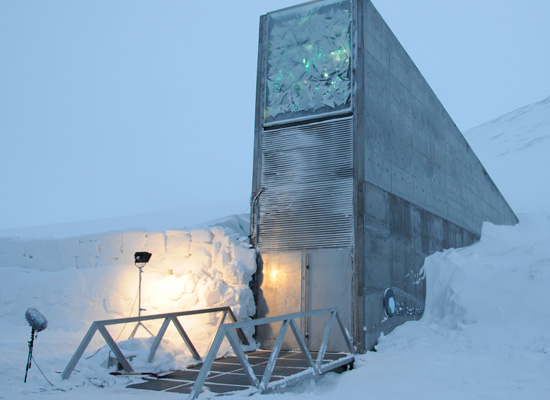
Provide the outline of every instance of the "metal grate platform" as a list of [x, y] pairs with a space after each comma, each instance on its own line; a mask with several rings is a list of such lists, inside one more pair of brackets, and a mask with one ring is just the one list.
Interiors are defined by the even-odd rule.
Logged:
[[[255, 388], [250, 383], [237, 357], [228, 357], [215, 360], [212, 364], [209, 375], [204, 383], [203, 389], [216, 394], [223, 394]], [[202, 365], [195, 365], [183, 371], [177, 371], [154, 378], [149, 377], [143, 378], [144, 382], [129, 385], [128, 388], [190, 394]], [[315, 377], [311, 370], [302, 352], [282, 351], [279, 354], [269, 382], [287, 381], [289, 386], [309, 377]], [[338, 360], [333, 369], [330, 369], [326, 372], [342, 372], [353, 368], [354, 359], [353, 355], [342, 353], [327, 353], [324, 357], [323, 366]], [[256, 351], [245, 354], [256, 376], [261, 381], [272, 351]], [[311, 352], [312, 357], [317, 357], [317, 352]]]

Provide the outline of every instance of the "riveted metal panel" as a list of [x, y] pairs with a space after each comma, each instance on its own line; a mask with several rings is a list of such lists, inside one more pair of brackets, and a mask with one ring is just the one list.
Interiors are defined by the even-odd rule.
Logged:
[[[308, 254], [308, 289], [307, 310], [312, 310], [324, 308], [328, 305], [338, 307], [343, 322], [347, 329], [351, 331], [352, 309], [352, 273], [353, 265], [351, 249], [312, 250]], [[319, 349], [321, 345], [328, 318], [323, 316], [308, 319], [308, 343], [311, 349]], [[345, 342], [335, 331], [329, 340], [328, 347], [330, 351], [345, 349]]]
[[260, 250], [331, 248], [353, 247], [353, 124], [352, 117], [338, 119], [309, 124], [262, 131], [262, 153], [261, 186], [265, 189], [260, 198], [258, 232], [258, 246]]

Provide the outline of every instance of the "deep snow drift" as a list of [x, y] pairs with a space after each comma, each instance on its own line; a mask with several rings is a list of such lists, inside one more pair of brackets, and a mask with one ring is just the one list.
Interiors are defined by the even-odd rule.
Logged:
[[[550, 98], [496, 119], [466, 133], [466, 138], [520, 218], [520, 223], [512, 228], [485, 224], [481, 241], [473, 246], [437, 253], [426, 259], [425, 267], [428, 294], [425, 313], [421, 321], [406, 323], [381, 340], [376, 351], [358, 357], [357, 368], [342, 375], [329, 375], [316, 384], [306, 383], [286, 393], [274, 394], [269, 398], [334, 399], [519, 399], [547, 399], [550, 388], [550, 314], [547, 297], [550, 286], [550, 183], [547, 175], [550, 168]], [[0, 346], [3, 362], [0, 366], [0, 398], [63, 398], [72, 399], [171, 398], [179, 395], [125, 389], [126, 384], [139, 378], [115, 378], [107, 374], [105, 366], [108, 351], [104, 349], [93, 355], [104, 342], [96, 340], [69, 381], [60, 381], [60, 373], [81, 340], [90, 321], [98, 317], [126, 315], [134, 299], [137, 274], [133, 265], [117, 268], [98, 259], [87, 269], [68, 268], [40, 272], [15, 250], [14, 239], [0, 239], [0, 307], [2, 339]], [[235, 226], [203, 229], [213, 236], [204, 238], [212, 245], [200, 258], [207, 263], [195, 271], [211, 276], [228, 287], [243, 287], [249, 273], [244, 236], [246, 223], [241, 223], [241, 233]], [[142, 339], [124, 342], [125, 350], [137, 354], [137, 369], [162, 370], [179, 366], [190, 360], [188, 353], [174, 335], [166, 342], [152, 366], [139, 357], [148, 346], [145, 334]], [[30, 372], [28, 384], [23, 384], [29, 328], [24, 318], [25, 308], [35, 306], [51, 320], [49, 328], [40, 333], [35, 344], [35, 358], [54, 386], [48, 384], [34, 365]], [[182, 277], [187, 269], [174, 269], [171, 275], [163, 273], [174, 262], [159, 265], [159, 281], [172, 279], [174, 293], [166, 291], [168, 299], [187, 292]], [[225, 282], [227, 278], [214, 272], [222, 248], [229, 255], [220, 266], [241, 265], [238, 270], [247, 270], [238, 283]], [[126, 267], [128, 272], [127, 291], [115, 282]], [[235, 301], [236, 296], [216, 297], [216, 290], [211, 290], [218, 304]], [[221, 245], [216, 246], [212, 229], [218, 233]], [[166, 231], [159, 248], [168, 243]], [[105, 289], [116, 291], [116, 295], [106, 296]], [[148, 297], [146, 302], [151, 305], [156, 297]], [[232, 245], [243, 253], [231, 252]], [[208, 304], [205, 297], [196, 304]], [[238, 394], [229, 398], [245, 398]], [[4, 263], [9, 255], [10, 265]], [[155, 271], [145, 277], [151, 279]]]

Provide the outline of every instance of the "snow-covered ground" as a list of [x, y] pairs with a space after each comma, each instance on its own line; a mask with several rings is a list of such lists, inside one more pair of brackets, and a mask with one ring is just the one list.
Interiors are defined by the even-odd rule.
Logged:
[[[521, 220], [515, 227], [484, 225], [481, 241], [473, 246], [434, 254], [425, 263], [428, 294], [425, 314], [420, 321], [405, 324], [380, 340], [377, 351], [359, 356], [354, 370], [341, 375], [329, 375], [316, 384], [309, 382], [287, 392], [269, 395], [273, 399], [468, 399], [550, 399], [550, 311], [548, 297], [550, 278], [550, 103], [549, 98], [480, 126], [464, 134]], [[67, 266], [59, 270], [37, 271], [24, 256], [17, 262], [22, 243], [0, 239], [0, 254], [5, 261], [6, 248], [20, 249], [9, 254], [10, 265], [0, 264], [0, 355], [0, 398], [119, 399], [125, 398], [146, 399], [175, 398], [179, 395], [126, 389], [125, 385], [140, 378], [109, 376], [105, 367], [108, 351], [104, 348], [93, 354], [104, 342], [96, 339], [70, 379], [62, 382], [60, 374], [93, 319], [125, 315], [134, 299], [137, 273], [131, 263], [123, 266], [124, 240], [120, 251], [109, 251], [110, 264], [100, 257], [83, 269]], [[202, 292], [194, 305], [230, 303], [247, 293], [237, 291], [248, 279], [248, 253], [242, 237], [246, 223], [237, 223], [216, 223], [195, 231], [200, 250], [183, 255], [197, 254], [197, 262], [190, 272], [183, 266], [167, 274], [177, 255], [171, 252], [168, 237], [179, 237], [177, 252], [185, 252], [185, 238], [194, 232], [172, 231], [154, 245], [156, 251], [165, 246], [162, 260], [146, 277], [153, 286], [161, 287], [173, 300], [162, 306], [169, 309], [188, 292], [180, 276], [192, 274], [195, 288], [204, 274], [217, 278], [228, 296], [216, 296], [216, 289]], [[149, 339], [124, 341], [125, 350], [137, 354], [137, 369], [164, 370], [179, 366], [191, 359], [173, 334], [168, 339], [151, 366], [143, 359]], [[35, 306], [50, 320], [50, 327], [37, 335], [34, 357], [53, 386], [44, 379], [35, 365], [31, 368], [28, 383], [23, 383], [30, 330], [24, 318], [25, 308]], [[193, 332], [202, 350], [208, 343], [208, 334], [197, 328]], [[68, 248], [82, 256], [91, 252], [65, 238]], [[244, 273], [238, 277], [223, 277], [230, 266]], [[116, 297], [106, 298], [105, 290], [117, 293]], [[150, 305], [155, 296], [145, 298]], [[253, 311], [242, 310], [241, 317]], [[38, 248], [47, 247], [43, 239]], [[244, 395], [233, 395], [228, 398], [240, 398]]]

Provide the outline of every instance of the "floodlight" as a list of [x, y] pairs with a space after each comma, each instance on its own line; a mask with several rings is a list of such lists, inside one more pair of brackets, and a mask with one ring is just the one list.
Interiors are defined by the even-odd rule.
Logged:
[[[152, 254], [148, 252], [136, 252], [134, 255], [135, 264], [139, 271], [138, 296], [138, 317], [142, 316], [141, 315], [141, 311], [145, 311], [147, 310], [141, 307], [141, 285], [143, 269], [150, 259]], [[130, 339], [134, 337], [137, 330], [141, 325], [147, 332], [154, 336], [143, 324], [143, 323], [139, 320], [129, 337]]]
[[135, 259], [135, 263], [138, 268], [143, 268], [149, 261], [152, 255], [151, 253], [147, 252], [136, 252], [134, 256]]

